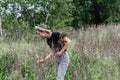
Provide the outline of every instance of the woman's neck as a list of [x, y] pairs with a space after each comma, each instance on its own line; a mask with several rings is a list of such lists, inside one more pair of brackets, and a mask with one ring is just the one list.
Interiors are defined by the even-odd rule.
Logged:
[[51, 38], [52, 34], [52, 32], [50, 32], [47, 37], [47, 38]]

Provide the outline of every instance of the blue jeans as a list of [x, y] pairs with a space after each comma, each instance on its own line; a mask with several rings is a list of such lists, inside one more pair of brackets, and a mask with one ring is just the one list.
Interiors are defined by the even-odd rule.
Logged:
[[67, 71], [68, 65], [69, 67], [69, 62], [70, 62], [68, 53], [65, 51], [61, 56], [57, 58], [56, 63], [56, 67], [57, 75], [57, 79], [55, 80], [64, 80], [65, 75]]

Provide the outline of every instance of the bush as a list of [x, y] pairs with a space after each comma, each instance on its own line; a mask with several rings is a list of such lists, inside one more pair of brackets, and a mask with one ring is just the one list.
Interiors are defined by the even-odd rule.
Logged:
[[1, 80], [5, 80], [10, 74], [11, 73], [12, 65], [15, 63], [14, 60], [13, 56], [7, 53], [3, 54], [5, 55], [0, 56], [0, 63], [1, 61], [0, 65], [1, 63], [0, 68], [0, 76]]

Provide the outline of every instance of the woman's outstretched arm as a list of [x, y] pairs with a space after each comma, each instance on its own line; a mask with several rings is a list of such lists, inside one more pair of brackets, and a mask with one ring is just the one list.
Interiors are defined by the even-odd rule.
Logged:
[[53, 52], [52, 49], [51, 49], [49, 54], [43, 59], [37, 61], [37, 63], [42, 63], [48, 60], [53, 56]]

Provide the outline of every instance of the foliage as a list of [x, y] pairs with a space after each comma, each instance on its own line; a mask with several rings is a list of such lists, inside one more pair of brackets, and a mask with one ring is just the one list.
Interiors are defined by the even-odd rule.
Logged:
[[119, 5], [120, 1], [118, 0], [108, 0], [110, 1], [106, 0], [83, 0], [85, 1], [79, 0], [73, 0], [73, 2], [75, 6], [74, 10], [73, 8], [73, 13], [72, 13], [74, 17], [73, 24], [74, 27], [80, 27], [82, 25], [91, 24], [95, 24], [97, 25], [103, 23], [118, 22], [120, 21], [120, 17], [119, 15], [120, 9]]
[[[2, 4], [0, 10], [2, 16], [2, 20], [3, 28], [12, 31], [13, 29], [16, 30], [16, 27], [13, 26], [15, 26], [22, 27], [19, 29], [24, 29], [26, 27], [28, 30], [28, 28], [32, 30], [34, 29], [34, 26], [39, 24], [44, 23], [49, 25], [51, 29], [55, 29], [62, 28], [66, 27], [71, 26], [75, 28], [78, 28], [82, 26], [84, 27], [88, 27], [86, 25], [96, 24], [97, 25], [102, 23], [106, 23], [119, 22], [120, 20], [120, 14], [119, 16], [120, 10], [120, 5], [119, 7], [120, 1], [118, 0], [83, 0], [85, 1], [79, 0], [41, 0], [42, 1], [36, 0], [38, 1], [34, 0], [15, 0], [11, 1], [7, 0], [1, 1]], [[26, 25], [24, 26], [20, 26], [23, 22]], [[7, 27], [8, 26], [10, 27]]]
[[[115, 25], [107, 25], [109, 26], [102, 25], [102, 28], [89, 28], [85, 31], [83, 30], [77, 31], [79, 32], [72, 31], [70, 33], [71, 43], [68, 49], [67, 48], [70, 58], [70, 64], [68, 70], [66, 74], [66, 80], [118, 80], [120, 79], [119, 74], [120, 65], [119, 64], [120, 58], [119, 54], [120, 50], [119, 48], [120, 44], [120, 35], [119, 37], [120, 31], [120, 27]], [[39, 58], [41, 59], [45, 57], [49, 51], [48, 47], [44, 40], [40, 39], [39, 40], [35, 39], [29, 39], [32, 41], [28, 42], [26, 41], [24, 37], [23, 40], [14, 41], [10, 36], [9, 39], [0, 42], [0, 80], [48, 80], [52, 80], [56, 79], [56, 75], [55, 64], [53, 57], [51, 60], [44, 63], [40, 65], [36, 64], [37, 59]]]
[[5, 80], [8, 76], [10, 76], [11, 69], [13, 64], [14, 64], [14, 60], [11, 54], [10, 56], [8, 53], [6, 53], [0, 57], [0, 63], [1, 61], [0, 70], [0, 78], [1, 80]]
[[49, 15], [48, 20], [48, 24], [54, 28], [58, 28], [56, 27], [61, 28], [68, 26], [72, 25], [70, 24], [72, 19], [72, 17], [71, 12], [70, 14], [72, 7], [73, 9], [72, 0], [56, 0], [58, 1], [54, 0], [51, 0], [47, 3], [49, 3], [48, 7]]

